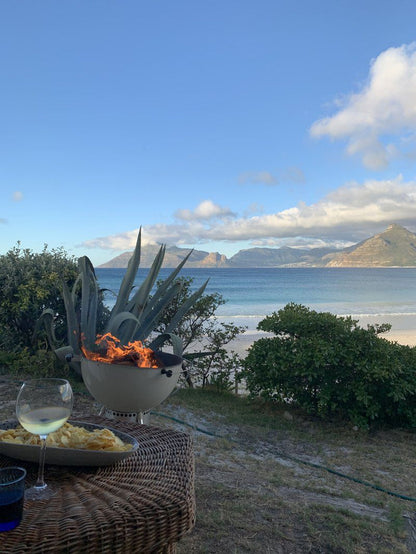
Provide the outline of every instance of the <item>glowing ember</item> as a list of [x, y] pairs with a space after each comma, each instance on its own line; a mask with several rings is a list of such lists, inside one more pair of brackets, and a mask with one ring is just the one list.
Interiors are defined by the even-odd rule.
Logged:
[[144, 346], [141, 341], [130, 342], [126, 345], [122, 345], [118, 339], [107, 332], [105, 335], [97, 335], [97, 339], [95, 343], [97, 346], [97, 351], [90, 351], [82, 347], [82, 351], [85, 357], [90, 360], [113, 364], [134, 365], [138, 367], [155, 368], [163, 366], [158, 360], [153, 350]]

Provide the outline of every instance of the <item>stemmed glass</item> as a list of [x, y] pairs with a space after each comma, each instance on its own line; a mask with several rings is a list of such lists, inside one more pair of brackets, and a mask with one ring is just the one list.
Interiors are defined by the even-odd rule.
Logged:
[[48, 434], [57, 430], [67, 421], [71, 413], [73, 404], [73, 393], [69, 382], [64, 379], [52, 378], [30, 379], [22, 384], [16, 403], [16, 415], [21, 425], [30, 433], [39, 435], [41, 442], [38, 476], [36, 484], [25, 491], [25, 498], [32, 500], [39, 500], [48, 499], [56, 493], [44, 480], [44, 468], [46, 448], [46, 441]]

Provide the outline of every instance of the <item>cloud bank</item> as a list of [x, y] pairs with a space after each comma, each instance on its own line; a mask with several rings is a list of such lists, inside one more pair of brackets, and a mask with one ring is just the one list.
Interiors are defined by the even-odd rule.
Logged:
[[359, 92], [350, 95], [340, 102], [341, 107], [335, 115], [318, 120], [312, 126], [310, 130], [311, 136], [319, 138], [327, 136], [335, 140], [347, 140], [347, 154], [360, 156], [364, 166], [373, 170], [385, 169], [392, 159], [402, 155], [413, 157], [415, 153], [416, 123], [416, 42], [409, 45], [387, 49], [371, 62], [369, 75], [365, 84]]
[[[389, 180], [369, 180], [363, 183], [351, 182], [331, 192], [313, 204], [302, 203], [276, 213], [238, 217], [227, 208], [222, 208], [212, 202], [204, 201], [194, 211], [186, 211], [185, 217], [172, 223], [145, 225], [142, 232], [144, 242], [158, 242], [181, 245], [194, 245], [211, 242], [227, 242], [236, 243], [249, 240], [253, 244], [276, 244], [276, 239], [297, 239], [304, 245], [315, 245], [320, 241], [333, 244], [353, 243], [362, 240], [383, 229], [393, 222], [412, 228], [416, 223], [416, 182], [403, 182], [402, 176]], [[134, 247], [138, 229], [108, 237], [97, 238], [83, 243], [85, 247], [119, 250], [130, 250]], [[227, 217], [219, 218], [217, 214], [227, 214]]]

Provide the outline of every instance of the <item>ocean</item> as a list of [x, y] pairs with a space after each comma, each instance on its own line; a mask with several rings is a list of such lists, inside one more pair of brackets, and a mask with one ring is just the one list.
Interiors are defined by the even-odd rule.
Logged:
[[[188, 269], [184, 268], [179, 275], [193, 278], [193, 288], [196, 289], [209, 278], [206, 293], [219, 292], [227, 302], [218, 309], [216, 314], [220, 322], [229, 322], [247, 327], [248, 332], [255, 330], [260, 320], [283, 307], [290, 302], [302, 304], [314, 310], [329, 312], [338, 315], [351, 315], [364, 326], [369, 323], [390, 323], [393, 330], [416, 329], [416, 268], [232, 268]], [[98, 268], [96, 272], [100, 287], [118, 292], [125, 269]], [[140, 284], [148, 273], [148, 269], [139, 269], [135, 284]], [[114, 303], [114, 295], [105, 293], [105, 302], [110, 308]], [[172, 269], [161, 269], [160, 278], [166, 278]]]

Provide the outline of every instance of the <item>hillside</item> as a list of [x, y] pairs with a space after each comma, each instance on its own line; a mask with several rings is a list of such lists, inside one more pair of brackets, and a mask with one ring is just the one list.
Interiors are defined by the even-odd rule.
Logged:
[[[416, 267], [416, 235], [403, 227], [393, 223], [385, 231], [343, 250], [339, 250], [327, 248], [301, 249], [287, 247], [277, 248], [253, 248], [241, 250], [229, 258], [217, 252], [210, 252], [194, 250], [185, 267], [192, 268], [224, 268], [228, 267], [239, 268], [294, 267]], [[188, 253], [189, 249], [174, 247], [167, 247], [163, 267], [176, 267]], [[142, 247], [141, 267], [146, 268], [150, 267], [160, 245], [147, 245]], [[98, 267], [103, 268], [126, 268], [132, 252], [125, 252]]]
[[[227, 263], [226, 257], [216, 252], [211, 253], [194, 249], [185, 267], [224, 267]], [[181, 248], [174, 246], [166, 248], [166, 253], [162, 267], [167, 268], [171, 268], [176, 267], [183, 259], [189, 253], [190, 249]], [[161, 245], [146, 245], [142, 246], [140, 266], [146, 268], [150, 267]], [[133, 252], [126, 252], [118, 256], [99, 266], [101, 268], [126, 268]]]
[[396, 224], [392, 224], [382, 233], [376, 235], [360, 243], [351, 249], [340, 253], [325, 265], [329, 267], [397, 267], [416, 266], [416, 234], [415, 234]]
[[320, 266], [324, 265], [323, 256], [333, 254], [334, 250], [329, 248], [301, 249], [287, 247], [275, 248], [258, 248], [254, 248], [241, 250], [228, 260], [229, 266], [242, 268], [245, 267], [297, 267]]

